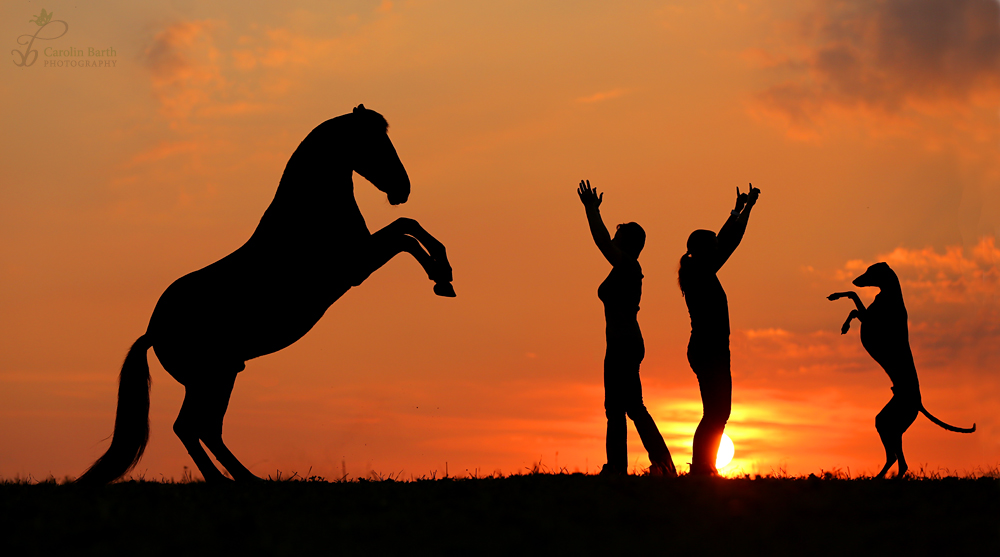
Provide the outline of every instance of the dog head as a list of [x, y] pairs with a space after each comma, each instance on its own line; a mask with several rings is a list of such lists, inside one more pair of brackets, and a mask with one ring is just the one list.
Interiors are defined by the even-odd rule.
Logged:
[[899, 288], [899, 281], [897, 276], [893, 270], [884, 262], [879, 262], [872, 265], [862, 274], [852, 281], [855, 286], [862, 287], [872, 286], [881, 288], [890, 287], [894, 287]]

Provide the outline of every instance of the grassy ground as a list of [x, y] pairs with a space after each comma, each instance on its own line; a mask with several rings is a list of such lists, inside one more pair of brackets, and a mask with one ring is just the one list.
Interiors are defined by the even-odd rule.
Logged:
[[807, 478], [712, 479], [683, 477], [671, 480], [636, 476], [608, 478], [578, 474], [532, 474], [500, 478], [399, 481], [277, 481], [251, 485], [209, 485], [202, 483], [126, 482], [103, 488], [24, 482], [0, 482], [0, 528], [5, 555], [196, 555], [241, 553], [258, 555], [367, 554], [622, 554], [645, 550], [657, 555], [849, 555], [853, 554], [916, 555], [1000, 555], [1000, 480], [993, 478], [946, 478], [890, 481]]

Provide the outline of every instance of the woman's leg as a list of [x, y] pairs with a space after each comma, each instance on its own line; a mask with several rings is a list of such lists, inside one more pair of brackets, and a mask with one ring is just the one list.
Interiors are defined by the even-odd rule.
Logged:
[[717, 473], [715, 465], [719, 444], [731, 411], [732, 381], [729, 363], [728, 348], [723, 357], [716, 356], [714, 362], [689, 354], [689, 360], [697, 376], [703, 404], [703, 417], [697, 428], [693, 439], [691, 473], [697, 475], [713, 475]]
[[607, 422], [606, 446], [607, 462], [601, 474], [627, 474], [627, 441], [626, 414], [620, 370], [616, 359], [610, 356], [606, 356], [604, 369], [605, 407]]
[[628, 374], [624, 384], [627, 397], [627, 414], [633, 421], [644, 447], [647, 451], [651, 464], [651, 473], [668, 476], [675, 477], [676, 471], [668, 449], [660, 432], [653, 419], [643, 403], [640, 377], [637, 365], [635, 371]]

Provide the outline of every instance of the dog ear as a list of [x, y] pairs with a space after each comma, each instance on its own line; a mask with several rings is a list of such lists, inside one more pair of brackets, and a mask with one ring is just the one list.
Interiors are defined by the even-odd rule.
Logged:
[[354, 111], [352, 112], [357, 113], [362, 112], [366, 110], [363, 104], [360, 104], [352, 110]]
[[899, 285], [899, 280], [898, 276], [890, 266], [885, 262], [880, 262], [875, 264], [878, 268], [879, 276], [883, 277], [887, 284], [894, 283]]

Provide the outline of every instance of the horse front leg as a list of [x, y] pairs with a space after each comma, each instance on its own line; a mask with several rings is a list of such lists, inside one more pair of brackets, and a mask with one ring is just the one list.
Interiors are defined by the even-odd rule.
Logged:
[[436, 269], [431, 279], [438, 283], [449, 283], [453, 281], [452, 268], [447, 258], [445, 246], [422, 227], [416, 220], [404, 217], [398, 219], [385, 228], [394, 227], [401, 232], [416, 239], [429, 254], [434, 262]]
[[434, 285], [434, 294], [454, 298], [456, 294], [451, 284], [453, 278], [452, 269], [448, 261], [444, 245], [422, 228], [417, 221], [407, 218], [400, 218], [371, 235], [371, 248], [368, 255], [368, 267], [363, 274], [365, 278], [382, 266], [398, 253], [406, 252], [411, 254], [423, 268]]

